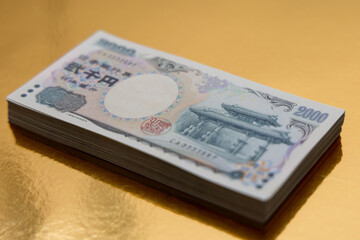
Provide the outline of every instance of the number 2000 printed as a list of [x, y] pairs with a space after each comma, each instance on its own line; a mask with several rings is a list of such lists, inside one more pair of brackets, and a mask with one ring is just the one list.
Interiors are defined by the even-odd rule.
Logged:
[[315, 110], [311, 108], [308, 108], [304, 106], [300, 106], [294, 114], [295, 115], [301, 117], [305, 119], [308, 119], [312, 121], [317, 121], [315, 122], [321, 123], [325, 121], [329, 115], [328, 113], [323, 113], [319, 111]]

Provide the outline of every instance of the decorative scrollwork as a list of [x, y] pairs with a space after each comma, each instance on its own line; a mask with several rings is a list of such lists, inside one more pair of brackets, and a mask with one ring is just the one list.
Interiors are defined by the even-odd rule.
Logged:
[[196, 71], [196, 74], [199, 75], [200, 73], [200, 71], [195, 69], [190, 68], [184, 65], [168, 60], [164, 58], [158, 57], [153, 58], [148, 60], [147, 61], [152, 65], [158, 70], [162, 72], [168, 73], [175, 72], [183, 72]]
[[260, 98], [262, 98], [270, 102], [271, 105], [272, 103], [272, 108], [275, 107], [285, 107], [284, 111], [287, 112], [291, 111], [297, 104], [287, 100], [280, 98], [277, 97], [260, 91], [256, 91], [252, 89], [248, 88], [245, 88], [248, 92], [253, 94]]
[[296, 128], [302, 133], [301, 142], [303, 142], [306, 140], [316, 127], [316, 125], [313, 125], [309, 123], [304, 122], [291, 118], [289, 124], [287, 125], [287, 129]]

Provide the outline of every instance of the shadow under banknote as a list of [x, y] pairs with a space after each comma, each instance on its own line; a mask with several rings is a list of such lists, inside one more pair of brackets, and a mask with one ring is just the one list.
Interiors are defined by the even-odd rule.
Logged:
[[[342, 159], [342, 152], [341, 139], [339, 136], [328, 150], [324, 154], [298, 185], [286, 201], [275, 214], [263, 230], [259, 230], [245, 225], [236, 220], [234, 220], [228, 215], [215, 207], [207, 206], [192, 197], [154, 181], [88, 154], [50, 140], [18, 127], [14, 125], [10, 125], [18, 145], [48, 157], [67, 166], [113, 186], [160, 207], [192, 219], [212, 226], [233, 236], [250, 239], [271, 239], [276, 238], [304, 204], [326, 177]], [[40, 140], [40, 141], [56, 148], [50, 147], [32, 139]], [[57, 150], [60, 154], [53, 154]], [[113, 172], [118, 174], [109, 173], [109, 171]], [[197, 204], [192, 204], [192, 202], [197, 202]]]

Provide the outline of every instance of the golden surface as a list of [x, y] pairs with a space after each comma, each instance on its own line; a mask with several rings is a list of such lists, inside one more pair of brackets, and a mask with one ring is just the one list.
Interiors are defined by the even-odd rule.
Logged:
[[[0, 0], [0, 178], [0, 239], [240, 239], [360, 239], [360, 109], [359, 105], [360, 99], [360, 1], [318, 1], [314, 0], [294, 1], [164, 1], [58, 1]], [[98, 29], [102, 29], [129, 40], [200, 62], [287, 92], [334, 106], [346, 109], [346, 116], [340, 143], [324, 159], [289, 200], [265, 232], [250, 228], [195, 205], [183, 201], [106, 170], [79, 158], [22, 135], [21, 131], [7, 123], [7, 106], [5, 97]]]

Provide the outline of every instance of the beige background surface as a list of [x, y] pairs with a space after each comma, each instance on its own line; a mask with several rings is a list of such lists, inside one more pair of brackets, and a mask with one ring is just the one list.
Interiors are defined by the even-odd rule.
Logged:
[[[236, 239], [360, 239], [360, 109], [359, 104], [360, 96], [360, 1], [320, 1], [312, 0], [290, 1], [183, 1], [36, 1], [0, 0], [0, 235], [0, 239]], [[188, 203], [133, 181], [23, 135], [19, 129], [7, 124], [7, 105], [5, 97], [98, 29], [102, 29], [123, 38], [215, 67], [260, 83], [327, 104], [346, 109], [346, 117], [340, 142], [311, 173], [287, 202], [265, 232], [252, 229], [193, 204]]]

